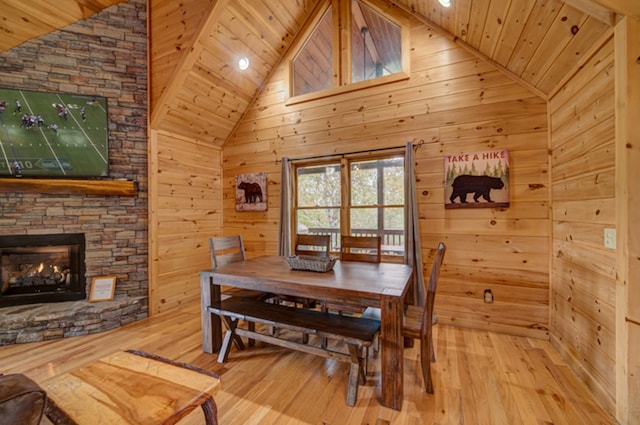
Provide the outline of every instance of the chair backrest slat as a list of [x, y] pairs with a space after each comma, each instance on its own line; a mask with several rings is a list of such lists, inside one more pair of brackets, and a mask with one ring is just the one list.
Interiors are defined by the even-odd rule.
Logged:
[[331, 239], [330, 235], [308, 234], [297, 234], [295, 244], [295, 255], [304, 255], [325, 257], [329, 257]]
[[235, 236], [209, 238], [209, 243], [212, 266], [214, 269], [221, 266], [235, 262], [245, 260], [245, 251], [243, 241], [241, 235], [234, 235]]
[[381, 238], [378, 236], [343, 236], [341, 238], [341, 253], [340, 257], [341, 261], [356, 261], [376, 263], [380, 263], [381, 259]]

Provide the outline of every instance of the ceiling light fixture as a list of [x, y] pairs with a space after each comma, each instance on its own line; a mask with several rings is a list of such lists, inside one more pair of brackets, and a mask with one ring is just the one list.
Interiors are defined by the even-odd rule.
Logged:
[[439, 2], [443, 7], [447, 7], [447, 8], [451, 6], [451, 0], [439, 0]]
[[243, 57], [238, 60], [238, 66], [240, 70], [246, 70], [249, 66], [249, 59], [245, 57]]

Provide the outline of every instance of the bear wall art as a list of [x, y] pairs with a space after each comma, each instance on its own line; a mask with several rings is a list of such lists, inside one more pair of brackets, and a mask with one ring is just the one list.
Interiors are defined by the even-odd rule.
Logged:
[[445, 208], [449, 209], [470, 208], [504, 208], [509, 207], [509, 159], [507, 150], [490, 151], [458, 154], [445, 156], [444, 172], [445, 190]]
[[236, 175], [235, 197], [236, 203], [236, 211], [267, 211], [267, 173], [258, 173], [256, 174], [242, 174]]

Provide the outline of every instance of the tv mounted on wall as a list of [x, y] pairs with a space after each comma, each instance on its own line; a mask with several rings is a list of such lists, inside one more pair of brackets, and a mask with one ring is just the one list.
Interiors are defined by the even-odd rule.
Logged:
[[109, 177], [107, 101], [104, 97], [13, 89], [0, 88], [0, 177], [57, 178], [88, 178]]

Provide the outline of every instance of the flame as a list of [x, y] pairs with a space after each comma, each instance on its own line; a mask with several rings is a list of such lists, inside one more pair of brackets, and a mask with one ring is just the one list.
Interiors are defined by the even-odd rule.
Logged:
[[44, 264], [42, 263], [40, 263], [39, 268], [38, 266], [37, 273], [43, 272], [42, 271], [44, 268]]

